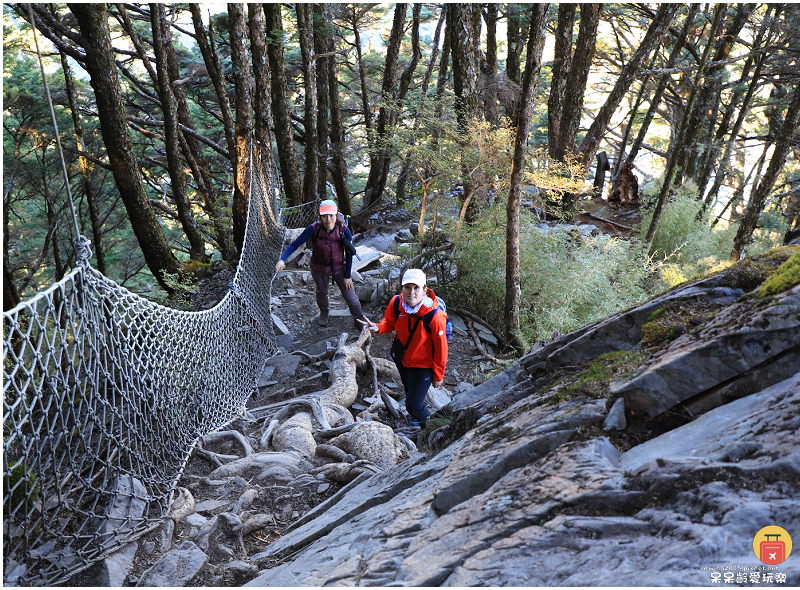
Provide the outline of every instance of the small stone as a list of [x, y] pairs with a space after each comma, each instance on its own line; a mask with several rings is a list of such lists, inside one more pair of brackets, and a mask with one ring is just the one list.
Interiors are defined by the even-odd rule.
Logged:
[[145, 555], [151, 555], [155, 549], [155, 542], [151, 541], [146, 541], [142, 543], [142, 550]]
[[201, 527], [209, 520], [207, 518], [199, 514], [195, 513], [190, 515], [186, 518], [186, 522], [191, 525]]
[[[326, 492], [330, 487], [330, 484], [324, 483], [323, 483], [318, 486], [317, 492], [318, 494], [322, 494]], [[318, 475], [322, 475], [322, 476], [324, 480], [324, 475], [320, 474]]]
[[315, 477], [320, 481], [325, 481], [326, 478], [324, 474], [320, 473]]
[[613, 404], [604, 422], [603, 429], [604, 431], [617, 430], [625, 430], [626, 425], [624, 397], [620, 397]]
[[457, 383], [459, 384], [454, 388], [455, 393], [462, 393], [469, 390], [474, 388], [474, 385], [471, 383], [462, 381], [462, 382]]
[[298, 511], [293, 511], [291, 516], [292, 520], [294, 520], [298, 519], [300, 515]]

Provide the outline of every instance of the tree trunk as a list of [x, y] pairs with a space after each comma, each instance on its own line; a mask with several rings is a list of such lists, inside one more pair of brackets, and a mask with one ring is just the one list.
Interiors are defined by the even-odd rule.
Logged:
[[[107, 274], [105, 262], [104, 248], [102, 244], [102, 228], [97, 201], [98, 197], [92, 178], [92, 165], [85, 156], [79, 155], [79, 160], [82, 184], [85, 192], [92, 230], [94, 251], [98, 271], [105, 275]], [[72, 116], [74, 132], [78, 149], [82, 152], [86, 152], [81, 115], [76, 103], [72, 71], [66, 55], [62, 53], [61, 57], [62, 69], [65, 81], [65, 90]]]
[[[384, 146], [380, 145], [390, 131], [392, 118], [391, 109], [381, 104], [376, 127], [376, 134], [379, 145], [373, 147], [370, 157], [370, 170], [367, 182], [365, 186], [362, 210], [365, 210], [382, 198], [388, 175], [390, 160], [390, 153]], [[388, 100], [394, 97], [396, 85], [395, 79], [400, 48], [404, 32], [407, 4], [403, 3], [396, 4], [393, 24], [388, 42], [381, 96], [382, 100]]]
[[497, 52], [496, 25], [498, 18], [498, 4], [486, 4], [486, 10], [483, 14], [486, 25], [486, 51], [484, 72], [484, 106], [486, 119], [495, 127], [499, 124], [499, 117], [497, 99], [497, 86], [496, 77], [498, 69], [497, 62]]
[[559, 4], [558, 13], [558, 21], [556, 31], [550, 93], [548, 101], [548, 151], [551, 158], [558, 159], [562, 158], [566, 152], [562, 151], [562, 147], [558, 138], [560, 137], [562, 112], [566, 99], [567, 84], [572, 65], [572, 40], [577, 4], [571, 3]]
[[542, 53], [546, 36], [547, 17], [550, 4], [534, 4], [531, 9], [530, 28], [525, 69], [516, 125], [516, 133], [509, 194], [507, 205], [506, 272], [505, 329], [507, 340], [518, 351], [523, 352], [526, 345], [520, 330], [520, 311], [521, 289], [519, 249], [519, 217], [521, 197], [521, 188], [524, 172], [529, 132], [533, 109], [532, 104], [539, 78]]
[[[420, 16], [422, 5], [421, 3], [415, 3], [412, 13], [412, 56], [400, 77], [398, 88], [394, 96], [395, 101], [399, 103], [404, 100], [410, 87], [414, 72], [422, 56], [422, 54], [419, 43], [419, 34]], [[393, 126], [397, 119], [397, 113], [393, 113], [391, 119]]]
[[[676, 184], [680, 184], [683, 177], [696, 179], [698, 155], [695, 147], [706, 143], [706, 138], [710, 135], [715, 118], [709, 117], [709, 113], [716, 112], [721, 90], [722, 78], [726, 71], [726, 65], [716, 65], [708, 68], [705, 74], [703, 86], [698, 92], [698, 96], [692, 110], [688, 115], [688, 123], [686, 140], [686, 148], [682, 152], [676, 168]], [[734, 17], [730, 24], [715, 43], [717, 49], [711, 59], [712, 63], [723, 60], [729, 56], [738, 35], [757, 6], [756, 4], [737, 5]]]
[[207, 71], [215, 90], [220, 108], [220, 115], [223, 121], [228, 151], [232, 161], [236, 152], [235, 125], [225, 82], [225, 73], [215, 50], [214, 43], [213, 30], [209, 30], [208, 38], [202, 20], [201, 10], [198, 4], [190, 3], [189, 7], [191, 12], [197, 42], [202, 54]]
[[579, 33], [566, 85], [559, 126], [559, 134], [553, 137], [549, 137], [549, 151], [552, 158], [562, 161], [565, 157], [574, 147], [578, 129], [580, 124], [587, 80], [595, 50], [597, 31], [602, 4], [582, 4], [581, 9]]
[[[51, 245], [55, 270], [54, 278], [54, 282], [60, 281], [65, 275], [66, 270], [61, 257], [58, 239], [58, 226], [59, 222], [53, 195], [51, 194], [45, 168], [43, 166], [41, 180], [44, 193], [46, 208], [46, 215], [48, 223], [48, 234], [51, 235]], [[45, 249], [43, 249], [43, 255], [48, 243], [45, 240]], [[30, 275], [32, 278], [36, 271], [32, 271]]]
[[[456, 116], [459, 135], [463, 138], [467, 137], [468, 130], [473, 118], [478, 116], [479, 93], [479, 81], [481, 12], [478, 5], [470, 4], [448, 4], [447, 26], [450, 30], [450, 38], [453, 66], [453, 80]], [[471, 224], [477, 213], [477, 206], [473, 199], [476, 182], [471, 177], [471, 170], [462, 157], [462, 175], [464, 186], [462, 197], [462, 216]]]
[[[655, 92], [649, 100], [649, 108], [638, 134], [624, 163], [620, 169], [624, 169], [628, 167], [632, 167], [634, 161], [643, 142], [650, 124], [655, 114], [668, 83], [670, 79], [670, 75], [665, 73], [661, 77], [657, 88]], [[682, 29], [676, 40], [665, 67], [667, 69], [672, 68], [676, 62], [686, 42], [687, 35], [689, 30], [692, 26], [694, 18], [700, 7], [700, 4], [691, 4]]]
[[453, 65], [453, 83], [456, 100], [455, 107], [459, 131], [463, 133], [468, 129], [471, 118], [477, 115], [479, 95], [479, 81], [481, 13], [478, 5], [466, 4], [448, 4], [447, 26], [451, 29], [450, 39]]
[[[328, 38], [327, 52], [331, 54], [328, 70], [328, 86], [330, 98], [331, 128], [330, 132], [331, 152], [331, 175], [338, 202], [338, 208], [344, 215], [348, 216], [352, 214], [347, 176], [348, 170], [346, 161], [344, 157], [345, 134], [341, 111], [335, 55], [335, 45], [334, 36], [332, 32]], [[325, 23], [329, 30], [333, 32], [333, 25], [330, 4], [325, 4]]]
[[[444, 4], [442, 8], [446, 24], [442, 49], [437, 80], [436, 99], [437, 99], [434, 116], [436, 120], [440, 120], [442, 115], [443, 107], [442, 101], [446, 87], [448, 75], [449, 65], [451, 28], [449, 22], [447, 22], [447, 9]], [[434, 145], [438, 146], [438, 142], [440, 135], [439, 129], [435, 129], [434, 134]]]
[[302, 185], [298, 162], [293, 140], [287, 87], [286, 70], [284, 56], [283, 29], [280, 4], [264, 3], [263, 7], [265, 15], [265, 22], [268, 38], [267, 52], [270, 64], [272, 109], [275, 128], [275, 138], [286, 199], [289, 206], [297, 206], [303, 202]]
[[[322, 200], [328, 199], [327, 190], [328, 135], [329, 127], [328, 120], [329, 92], [328, 88], [329, 72], [329, 66], [335, 56], [317, 57], [317, 66], [316, 70], [318, 102], [317, 111], [318, 170], [317, 199]], [[313, 35], [315, 56], [327, 54], [329, 37], [324, 15], [324, 6], [318, 2], [313, 5]]]
[[365, 130], [369, 138], [372, 127], [372, 118], [371, 109], [369, 103], [368, 90], [366, 80], [366, 76], [361, 47], [361, 40], [359, 30], [359, 23], [355, 5], [353, 5], [352, 12], [352, 25], [355, 38], [354, 38], [356, 50], [359, 73], [359, 77], [361, 88], [362, 109], [364, 120]]
[[616, 109], [631, 85], [641, 65], [649, 54], [658, 46], [663, 35], [681, 8], [681, 4], [661, 4], [641, 43], [630, 59], [622, 69], [612, 90], [586, 134], [578, 150], [580, 163], [586, 165], [593, 160], [598, 148], [601, 139]]
[[[619, 174], [621, 164], [625, 157], [625, 151], [641, 105], [643, 101], [650, 80], [650, 76], [646, 75], [641, 82], [640, 88], [633, 106], [630, 111], [627, 118], [628, 120], [619, 146], [612, 173], [612, 180], [616, 181]], [[648, 69], [654, 69], [658, 54], [657, 49], [653, 54]]]
[[[415, 118], [414, 128], [417, 128], [419, 114], [423, 111], [429, 84], [432, 73], [438, 54], [438, 47], [442, 29], [445, 21], [445, 11], [443, 8], [437, 24], [431, 48], [431, 53], [426, 71], [423, 77], [421, 88], [421, 96], [419, 109], [415, 113], [414, 120]], [[411, 159], [407, 158], [404, 163], [397, 181], [396, 196], [397, 202], [400, 203], [405, 200], [406, 188], [411, 165]]]
[[[742, 102], [737, 119], [729, 133], [713, 184], [698, 214], [698, 218], [702, 217], [709, 206], [713, 206], [720, 187], [725, 177], [728, 164], [734, 144], [748, 112], [761, 78], [761, 70], [766, 61], [766, 57], [763, 53], [759, 58], [757, 65], [745, 96]], [[709, 158], [709, 162], [700, 179], [699, 191], [701, 196], [711, 172], [711, 166], [715, 158], [713, 154]], [[728, 112], [720, 126], [720, 131], [727, 131]], [[728, 109], [731, 114], [735, 108], [735, 103], [739, 100], [734, 100]], [[718, 149], [714, 148], [715, 154]]]
[[[170, 36], [162, 37], [164, 53], [166, 57], [167, 69], [173, 95], [176, 102], [178, 123], [184, 127], [183, 133], [178, 134], [179, 143], [185, 160], [188, 164], [197, 185], [197, 190], [202, 200], [202, 208], [211, 220], [215, 230], [214, 239], [223, 259], [228, 259], [231, 249], [228, 238], [228, 229], [219, 214], [215, 205], [218, 193], [215, 187], [217, 182], [209, 172], [210, 167], [204, 155], [199, 141], [194, 132], [194, 124], [181, 83], [176, 83], [181, 79], [175, 51]], [[117, 5], [119, 20], [130, 37], [133, 44], [152, 80], [155, 89], [159, 86], [158, 76], [151, 64], [142, 38], [134, 27], [129, 18], [124, 4]]]
[[77, 19], [85, 45], [86, 54], [85, 63], [94, 90], [101, 132], [116, 184], [126, 208], [131, 225], [149, 268], [160, 285], [170, 294], [174, 291], [165, 282], [163, 273], [180, 274], [184, 269], [169, 248], [161, 227], [150, 205], [139, 171], [130, 137], [128, 133], [125, 109], [116, 67], [105, 5], [99, 4], [71, 4], [70, 8]]
[[766, 172], [751, 195], [749, 203], [738, 229], [731, 254], [732, 261], [739, 260], [746, 252], [746, 248], [752, 240], [752, 236], [757, 224], [759, 216], [776, 181], [785, 164], [788, 153], [792, 146], [793, 137], [800, 122], [800, 86], [795, 86], [791, 102], [785, 115], [783, 124], [776, 138], [773, 154]]
[[266, 36], [263, 7], [259, 4], [248, 4], [248, 27], [254, 78], [254, 130], [256, 143], [264, 150], [271, 150], [271, 138], [269, 129], [270, 121], [270, 70], [266, 47]]
[[253, 132], [253, 97], [254, 91], [252, 78], [250, 72], [250, 61], [248, 53], [248, 36], [243, 4], [229, 3], [228, 8], [232, 74], [234, 79], [236, 120], [235, 125], [235, 137], [236, 147], [233, 160], [234, 174], [234, 186], [232, 210], [234, 242], [240, 258], [244, 244], [249, 194], [250, 154], [250, 145]]
[[[743, 121], [743, 112], [748, 110], [766, 60], [766, 54], [762, 53], [757, 56], [753, 55], [747, 58], [742, 68], [738, 85], [733, 87], [731, 99], [719, 124], [713, 142], [709, 142], [701, 157], [701, 163], [697, 167], [699, 171], [698, 181], [699, 195], [702, 199], [713, 169], [725, 135], [729, 135], [730, 139], [725, 144], [724, 155], [718, 166], [720, 171], [727, 166], [727, 160], [730, 156], [731, 148]], [[764, 47], [764, 37], [768, 29], [774, 30], [776, 26], [776, 19], [771, 17], [773, 6], [768, 6], [764, 18], [752, 46], [753, 51]], [[711, 195], [718, 191], [717, 179], [722, 180], [719, 174], [715, 178], [714, 186], [705, 199], [701, 214], [712, 200]], [[745, 94], [739, 117], [732, 131], [729, 125], [742, 97]], [[742, 87], [746, 82], [752, 68], [755, 63], [755, 69], [746, 94]], [[778, 12], [782, 9], [778, 5]]]
[[190, 245], [190, 260], [206, 262], [205, 240], [200, 233], [194, 220], [188, 195], [188, 186], [183, 170], [180, 152], [176, 102], [172, 92], [168, 74], [164, 45], [170, 37], [163, 4], [150, 4], [150, 14], [153, 37], [153, 47], [156, 60], [156, 70], [158, 81], [158, 91], [164, 119], [165, 148], [172, 195], [176, 205], [179, 220]]
[[709, 35], [709, 40], [705, 48], [694, 79], [691, 92], [673, 151], [669, 157], [661, 188], [651, 222], [646, 235], [646, 241], [651, 242], [656, 231], [663, 206], [670, 189], [675, 170], [687, 131], [688, 119], [699, 89], [699, 85], [713, 42], [725, 5], [720, 3], [717, 7]]
[[527, 35], [526, 31], [529, 26], [525, 17], [526, 5], [522, 4], [507, 4], [507, 39], [508, 45], [506, 65], [506, 74], [515, 84], [520, 85], [521, 67], [521, 57]]
[[298, 3], [295, 6], [304, 77], [304, 97], [305, 111], [304, 115], [305, 149], [305, 170], [303, 186], [303, 202], [312, 202], [316, 200], [319, 177], [318, 160], [317, 156], [318, 146], [317, 123], [316, 119], [318, 109], [316, 83], [317, 79], [313, 37], [313, 10], [311, 5]]

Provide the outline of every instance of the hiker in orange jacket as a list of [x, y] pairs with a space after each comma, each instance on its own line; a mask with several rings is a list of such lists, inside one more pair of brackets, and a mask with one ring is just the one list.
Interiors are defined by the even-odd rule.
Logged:
[[[396, 334], [392, 347], [392, 356], [398, 368], [405, 390], [407, 411], [423, 428], [430, 414], [424, 403], [430, 384], [440, 388], [443, 382], [448, 353], [445, 313], [435, 313], [431, 318], [428, 331], [423, 324], [422, 317], [438, 308], [438, 301], [433, 291], [427, 287], [425, 273], [419, 269], [410, 269], [403, 275], [401, 295], [395, 296], [390, 302], [380, 323], [376, 324], [367, 319], [359, 321], [369, 330], [376, 333], [387, 333], [395, 330]], [[395, 298], [399, 298], [399, 315], [395, 314]]]

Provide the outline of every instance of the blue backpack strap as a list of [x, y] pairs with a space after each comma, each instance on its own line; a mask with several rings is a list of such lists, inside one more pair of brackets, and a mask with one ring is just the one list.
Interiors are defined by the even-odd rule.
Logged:
[[396, 295], [393, 299], [393, 303], [395, 318], [395, 320], [399, 319], [400, 311], [400, 295]]

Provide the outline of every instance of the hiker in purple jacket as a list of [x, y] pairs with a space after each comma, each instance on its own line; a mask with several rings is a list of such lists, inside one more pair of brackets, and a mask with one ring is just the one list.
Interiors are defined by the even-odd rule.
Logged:
[[319, 220], [306, 228], [285, 250], [276, 265], [276, 272], [283, 270], [287, 259], [301, 246], [309, 240], [312, 240], [312, 254], [310, 264], [311, 273], [316, 286], [316, 300], [320, 309], [319, 320], [319, 327], [327, 327], [329, 314], [328, 288], [331, 277], [338, 286], [347, 304], [356, 328], [362, 327], [356, 320], [364, 318], [360, 302], [356, 294], [351, 276], [352, 262], [352, 255], [345, 247], [345, 242], [352, 247], [352, 236], [350, 230], [343, 223], [344, 218], [338, 214], [338, 207], [333, 200], [325, 200], [320, 203], [319, 212]]

